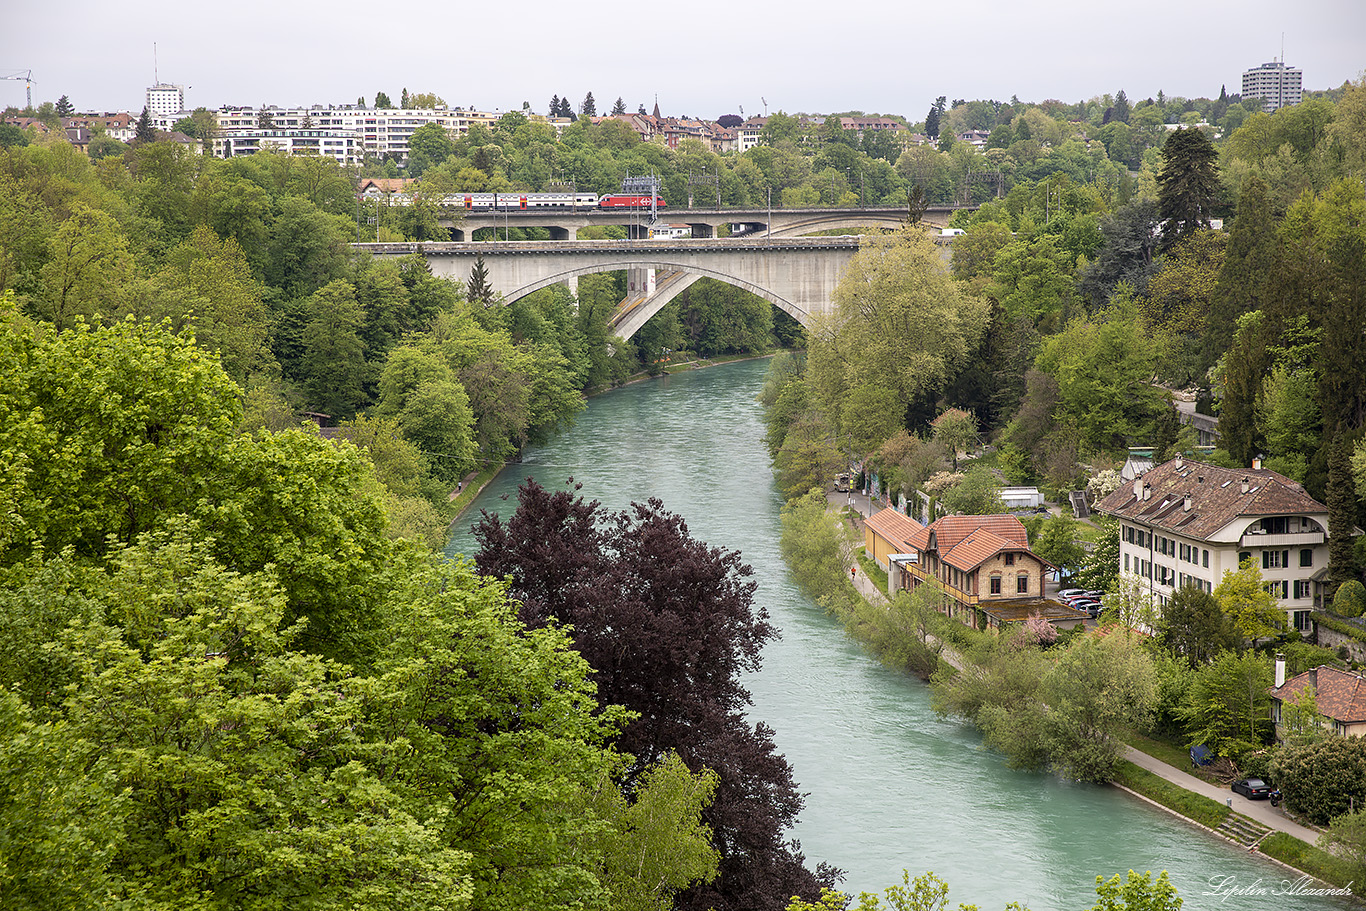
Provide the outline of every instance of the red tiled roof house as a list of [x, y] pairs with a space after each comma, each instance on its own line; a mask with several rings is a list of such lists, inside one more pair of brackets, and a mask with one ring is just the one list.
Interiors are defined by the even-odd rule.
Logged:
[[985, 516], [946, 516], [925, 527], [889, 508], [869, 517], [865, 524], [865, 549], [888, 573], [889, 594], [933, 581], [944, 592], [940, 610], [968, 625], [986, 629], [998, 629], [1009, 623], [1022, 621], [1037, 612], [1056, 626], [1067, 629], [1082, 622], [1086, 615], [1045, 597], [1045, 577], [1054, 567], [1029, 549], [1025, 528], [1018, 518], [1008, 514]]

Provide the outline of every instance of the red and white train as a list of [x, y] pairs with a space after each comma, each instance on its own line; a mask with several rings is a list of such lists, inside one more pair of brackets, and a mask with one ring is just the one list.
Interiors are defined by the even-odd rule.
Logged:
[[[636, 208], [651, 209], [652, 199], [650, 195], [624, 194], [608, 194], [600, 197], [595, 194], [571, 193], [540, 193], [514, 192], [510, 193], [470, 193], [447, 196], [443, 201], [445, 205], [475, 211], [513, 210], [537, 208], [574, 209], [596, 208], [607, 209]], [[665, 208], [666, 204], [662, 197], [655, 197], [653, 203], [656, 208]]]

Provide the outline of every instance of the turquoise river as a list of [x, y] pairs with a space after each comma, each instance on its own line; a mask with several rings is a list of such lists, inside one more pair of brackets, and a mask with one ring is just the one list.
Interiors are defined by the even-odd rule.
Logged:
[[763, 670], [746, 680], [753, 695], [752, 717], [772, 726], [807, 801], [795, 832], [809, 862], [826, 861], [845, 870], [844, 891], [878, 891], [900, 880], [902, 871], [933, 871], [950, 885], [950, 908], [966, 902], [993, 911], [1015, 900], [1035, 911], [1084, 911], [1093, 905], [1096, 875], [1166, 869], [1183, 898], [1185, 911], [1220, 908], [1280, 911], [1350, 907], [1341, 900], [1296, 893], [1296, 875], [1111, 787], [1083, 784], [1007, 768], [999, 755], [984, 749], [974, 728], [932, 712], [927, 685], [882, 667], [795, 587], [778, 552], [781, 501], [762, 441], [761, 409], [755, 401], [768, 361], [748, 361], [641, 382], [594, 398], [573, 428], [501, 473], [457, 526], [450, 553], [470, 553], [469, 524], [481, 509], [511, 515], [519, 482], [529, 474], [551, 489], [571, 478], [583, 484], [582, 495], [615, 509], [653, 496], [686, 518], [692, 534], [716, 546], [739, 550], [755, 571], [760, 602], [783, 634], [765, 650]]

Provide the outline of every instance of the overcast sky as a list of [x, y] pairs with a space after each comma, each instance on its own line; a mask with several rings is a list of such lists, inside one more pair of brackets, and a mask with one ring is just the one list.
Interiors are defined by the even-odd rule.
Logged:
[[[67, 95], [78, 110], [140, 110], [153, 79], [185, 86], [187, 106], [343, 104], [384, 91], [397, 103], [403, 89], [434, 92], [452, 106], [491, 110], [520, 109], [524, 101], [543, 114], [552, 95], [567, 96], [576, 108], [590, 90], [603, 114], [619, 96], [630, 110], [659, 101], [662, 114], [711, 118], [727, 113], [864, 111], [922, 118], [935, 97], [1076, 101], [1123, 89], [1133, 101], [1154, 95], [1217, 96], [1222, 84], [1236, 94], [1243, 70], [1281, 56], [1304, 72], [1305, 89], [1325, 89], [1359, 78], [1366, 65], [1366, 0], [1157, 0], [1120, 4], [1096, 0], [866, 0], [860, 3], [753, 0], [658, 2], [507, 0], [381, 3], [346, 0], [242, 0], [214, 5], [153, 0], [70, 0], [60, 3], [5, 0], [0, 20], [0, 76], [32, 69], [34, 104]], [[23, 80], [0, 81], [0, 106], [25, 104]]]

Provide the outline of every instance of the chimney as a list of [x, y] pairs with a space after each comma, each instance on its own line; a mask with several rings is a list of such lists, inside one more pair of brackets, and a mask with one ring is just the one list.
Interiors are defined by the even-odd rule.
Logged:
[[1241, 492], [1244, 494], [1248, 493], [1249, 489], [1249, 477], [1244, 476], [1241, 481]]
[[1309, 685], [1314, 691], [1316, 695], [1318, 691], [1317, 682], [1319, 668], [1315, 667], [1309, 671]]
[[1186, 493], [1184, 497], [1184, 501], [1183, 506], [1184, 511], [1189, 512], [1192, 507], [1192, 498], [1190, 494]]
[[1251, 467], [1254, 471], [1262, 469], [1262, 461], [1261, 457], [1254, 457], [1252, 460]]
[[1141, 500], [1142, 496], [1143, 482], [1140, 476], [1139, 478], [1135, 478], [1133, 487], [1134, 491], [1134, 496], [1136, 500]]
[[1146, 482], [1143, 486], [1143, 500], [1147, 501], [1146, 500], [1150, 499], [1151, 493], [1151, 484]]
[[1182, 454], [1178, 453], [1175, 459], [1175, 469], [1179, 471], [1183, 466], [1183, 458]]
[[1279, 688], [1284, 685], [1286, 676], [1286, 663], [1284, 653], [1277, 653], [1275, 657], [1275, 687]]

